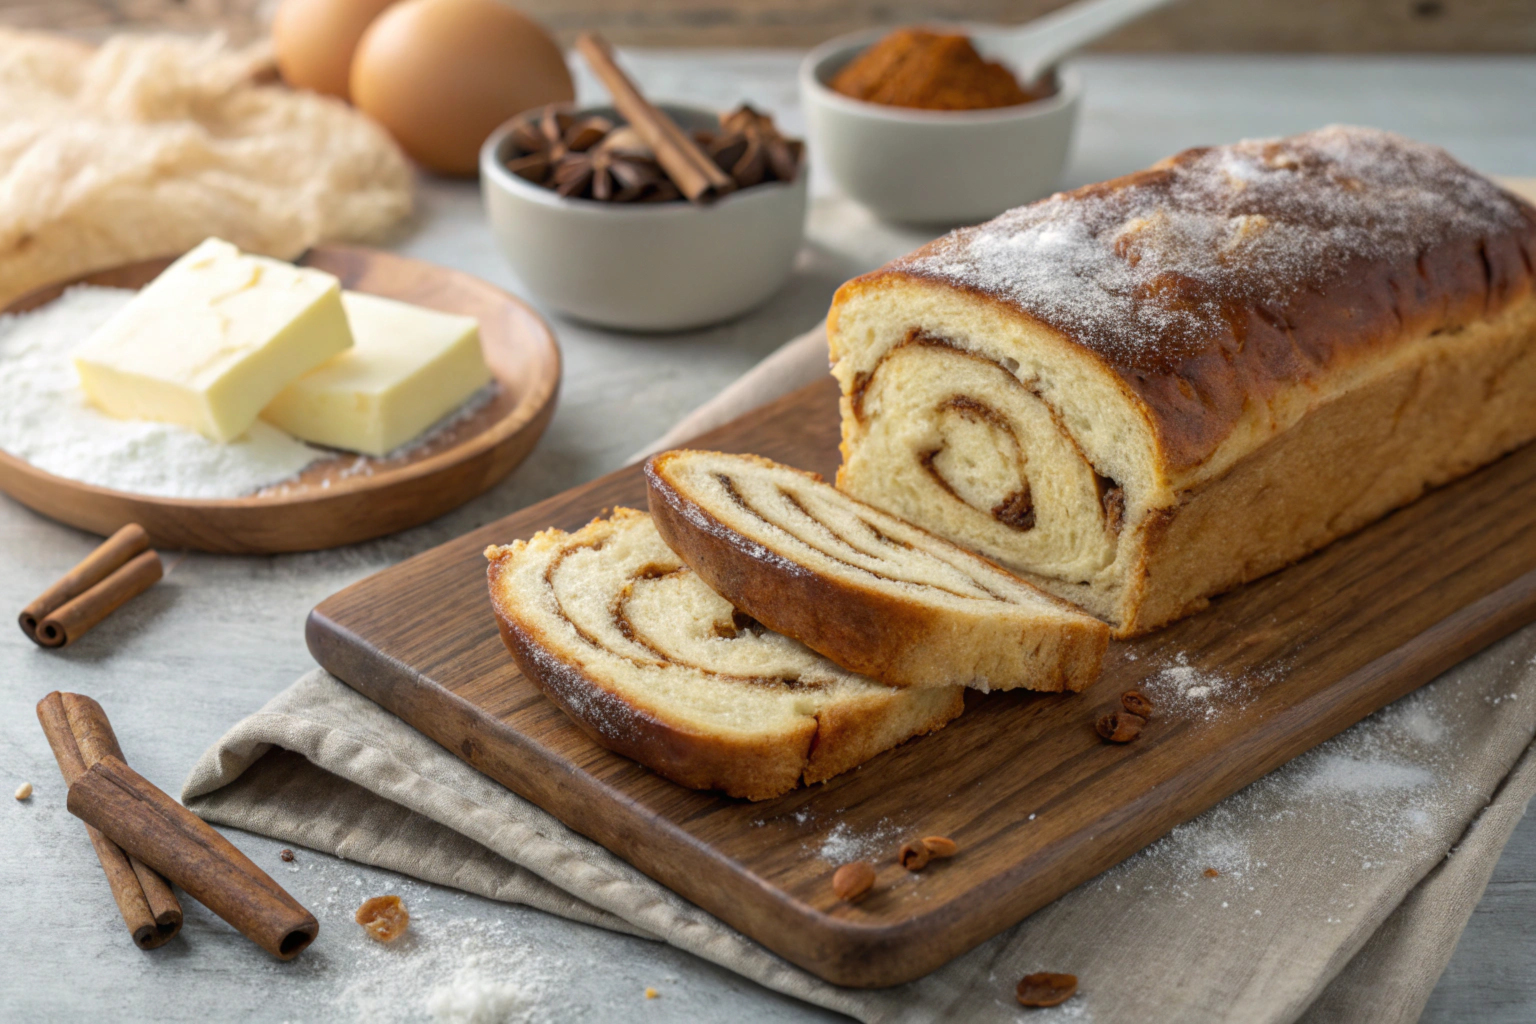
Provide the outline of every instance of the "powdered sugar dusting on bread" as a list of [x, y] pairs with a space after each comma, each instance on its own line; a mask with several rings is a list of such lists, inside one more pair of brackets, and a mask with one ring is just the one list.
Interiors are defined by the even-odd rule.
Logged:
[[1527, 221], [1516, 200], [1439, 149], [1378, 130], [1337, 126], [1285, 139], [1249, 140], [1226, 146], [1186, 152], [1135, 176], [1054, 196], [949, 235], [898, 263], [895, 269], [983, 292], [1016, 305], [1122, 365], [1155, 369], [1197, 350], [1227, 329], [1225, 311], [1237, 304], [1282, 306], [1293, 295], [1323, 284], [1357, 260], [1402, 260], [1409, 268], [1428, 246], [1516, 231]]

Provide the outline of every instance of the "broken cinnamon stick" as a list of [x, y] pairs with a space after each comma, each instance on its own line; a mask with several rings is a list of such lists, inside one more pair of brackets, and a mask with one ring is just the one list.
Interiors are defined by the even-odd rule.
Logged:
[[702, 151], [695, 141], [664, 113], [652, 104], [618, 65], [607, 42], [596, 33], [586, 32], [577, 37], [576, 48], [608, 91], [618, 112], [654, 152], [656, 159], [686, 197], [695, 202], [709, 201], [736, 189], [736, 182]]
[[129, 524], [118, 531], [24, 609], [19, 618], [21, 629], [35, 643], [48, 648], [62, 647], [83, 635], [121, 605], [146, 590], [164, 576], [159, 556], [149, 549], [149, 537], [140, 525]]
[[93, 763], [70, 787], [66, 804], [70, 812], [98, 828], [130, 854], [166, 876], [258, 945], [280, 959], [289, 960], [309, 945], [318, 933], [318, 922], [307, 910], [215, 830], [112, 755]]
[[[165, 879], [129, 855], [97, 829], [86, 824], [86, 831], [98, 856], [116, 902], [135, 944], [145, 951], [165, 944], [179, 932], [183, 918], [182, 908]], [[121, 748], [101, 707], [89, 697], [54, 691], [37, 704], [37, 713], [67, 786], [72, 784], [96, 761], [108, 755], [122, 758]]]

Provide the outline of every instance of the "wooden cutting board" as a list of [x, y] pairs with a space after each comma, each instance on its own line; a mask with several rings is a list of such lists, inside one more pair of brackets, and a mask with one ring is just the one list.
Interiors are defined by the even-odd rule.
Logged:
[[[965, 714], [941, 732], [909, 742], [832, 781], [758, 804], [687, 790], [595, 745], [518, 673], [500, 641], [488, 606], [482, 549], [553, 526], [572, 530], [615, 503], [644, 507], [642, 472], [633, 466], [574, 489], [362, 581], [321, 603], [308, 620], [308, 644], [321, 665], [472, 764], [775, 952], [833, 983], [886, 986], [918, 977], [1028, 915], [1234, 792], [1536, 617], [1536, 450], [1533, 444], [1291, 567], [1214, 601], [1207, 611], [1148, 637], [1111, 646], [1101, 679], [1082, 695], [970, 694]], [[702, 437], [694, 446], [756, 452], [831, 476], [838, 462], [836, 388], [828, 378]], [[1157, 697], [1160, 707], [1140, 739], [1127, 745], [1106, 745], [1093, 731], [1095, 716], [1135, 685]], [[854, 906], [832, 895], [831, 874], [850, 850], [877, 862], [878, 889]], [[893, 861], [902, 840], [935, 833], [956, 839], [960, 853], [914, 876]]]

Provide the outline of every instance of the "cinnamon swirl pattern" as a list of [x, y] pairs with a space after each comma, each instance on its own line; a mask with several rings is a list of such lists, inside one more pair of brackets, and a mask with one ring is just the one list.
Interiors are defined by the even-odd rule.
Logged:
[[842, 489], [972, 549], [1109, 621], [1118, 636], [1136, 635], [1203, 608], [1216, 594], [1278, 569], [1536, 437], [1536, 209], [1437, 149], [1390, 133], [1338, 126], [1304, 134], [1186, 151], [1131, 175], [1060, 194], [950, 234], [840, 288], [828, 316], [829, 351], [842, 392]]
[[1087, 460], [1057, 410], [1047, 401], [1038, 382], [1021, 379], [1015, 368], [914, 329], [861, 380], [850, 411], [859, 429], [859, 443], [849, 451], [840, 480], [854, 495], [871, 491], [870, 478], [878, 478], [884, 506], [897, 515], [937, 526], [935, 531], [1005, 564], [1066, 581], [1087, 582], [1114, 560], [1124, 506], [1121, 486]]
[[711, 586], [736, 606], [777, 631], [792, 636], [843, 667], [895, 685], [920, 687], [968, 685], [983, 689], [1081, 690], [1097, 675], [1109, 634], [1106, 625], [984, 560], [905, 521], [849, 497], [813, 475], [757, 456], [681, 450], [656, 455], [646, 466], [651, 508], [663, 540]]
[[683, 785], [758, 800], [831, 777], [908, 738], [940, 728], [961, 712], [960, 688], [897, 689], [843, 670], [790, 638], [774, 633], [742, 614], [702, 582], [661, 540], [649, 515], [617, 508], [610, 518], [596, 520], [574, 533], [548, 529], [527, 541], [487, 549], [490, 594], [505, 643], [524, 674], [599, 743]]

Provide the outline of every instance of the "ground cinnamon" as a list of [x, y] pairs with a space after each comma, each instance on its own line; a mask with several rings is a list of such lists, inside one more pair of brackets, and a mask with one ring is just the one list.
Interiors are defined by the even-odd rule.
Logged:
[[1045, 96], [1025, 89], [1004, 65], [986, 61], [976, 50], [967, 36], [906, 27], [892, 32], [855, 57], [833, 77], [830, 88], [844, 95], [882, 105], [931, 110], [969, 110], [995, 108], [1027, 103]]
[[[181, 906], [164, 878], [126, 852], [89, 824], [86, 829], [118, 906], [135, 944], [146, 950], [165, 944], [180, 931], [183, 915]], [[104, 712], [94, 700], [83, 695], [53, 692], [38, 703], [37, 713], [67, 786], [72, 784], [95, 762], [108, 755], [122, 758], [122, 752]]]

